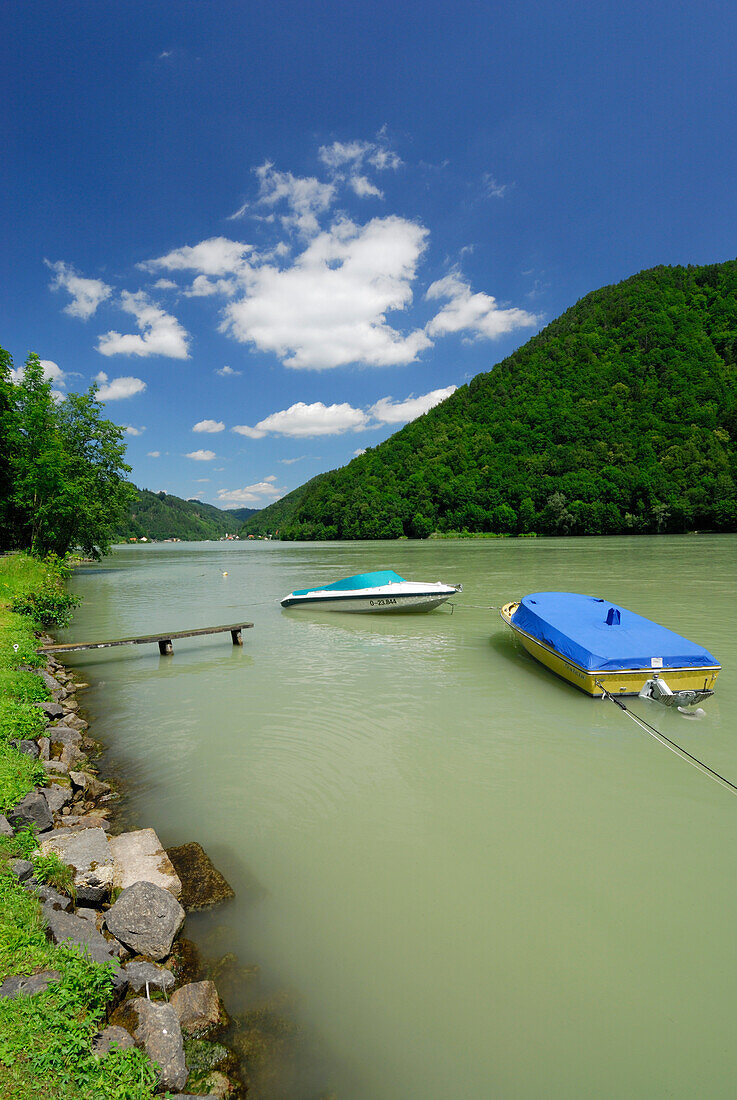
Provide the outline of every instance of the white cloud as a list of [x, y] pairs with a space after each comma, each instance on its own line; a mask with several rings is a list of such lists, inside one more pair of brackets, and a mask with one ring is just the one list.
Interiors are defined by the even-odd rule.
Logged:
[[494, 339], [520, 328], [535, 326], [539, 320], [537, 316], [518, 308], [499, 309], [495, 298], [485, 293], [472, 293], [470, 286], [461, 279], [458, 273], [453, 273], [431, 284], [426, 295], [427, 300], [448, 299], [447, 303], [427, 325], [426, 330], [431, 337], [442, 336], [450, 333], [467, 332], [474, 338]]
[[281, 172], [275, 169], [273, 163], [267, 162], [255, 170], [259, 183], [259, 205], [273, 207], [284, 201], [291, 213], [282, 217], [282, 224], [287, 228], [296, 228], [304, 234], [311, 235], [319, 230], [318, 216], [329, 208], [335, 195], [335, 186], [331, 183], [324, 183], [313, 177], [295, 177], [291, 172]]
[[52, 290], [65, 289], [72, 297], [72, 301], [63, 309], [67, 314], [85, 320], [89, 319], [95, 312], [99, 305], [113, 294], [112, 288], [101, 280], [97, 279], [84, 278], [77, 273], [72, 266], [60, 261], [53, 263], [45, 259], [46, 264], [54, 273], [54, 279], [50, 285]]
[[216, 458], [215, 451], [198, 449], [192, 452], [187, 453], [185, 457], [198, 461], [210, 461]]
[[[287, 409], [272, 414], [259, 422], [254, 429], [243, 430], [244, 426], [237, 427], [232, 430], [257, 438], [268, 433], [294, 437], [311, 437], [340, 434], [350, 430], [356, 431], [366, 427], [367, 417], [364, 412], [345, 403], [327, 406], [320, 402], [309, 404], [299, 402]], [[257, 431], [259, 435], [250, 435]]]
[[486, 173], [483, 178], [483, 182], [486, 193], [489, 197], [502, 198], [510, 188], [511, 185], [499, 183], [492, 174]]
[[210, 419], [206, 419], [196, 423], [193, 427], [193, 432], [216, 433], [223, 431], [225, 427], [224, 423]]
[[306, 455], [302, 455], [297, 457], [278, 460], [281, 464], [290, 465], [304, 460], [310, 456]]
[[368, 197], [384, 198], [384, 195], [382, 191], [368, 180], [367, 177], [360, 175], [355, 175], [350, 177], [349, 181], [350, 185], [357, 196], [361, 198]]
[[146, 431], [146, 427], [135, 427], [131, 425], [125, 425], [124, 428], [126, 434], [136, 437], [142, 435]]
[[222, 237], [214, 237], [202, 241], [194, 246], [183, 246], [160, 257], [136, 265], [142, 270], [153, 272], [161, 269], [169, 271], [197, 271], [207, 276], [221, 277], [233, 274], [241, 268], [247, 255], [252, 252], [252, 246]]
[[391, 397], [382, 398], [369, 409], [369, 413], [381, 424], [396, 424], [409, 422], [423, 414], [447, 398], [458, 388], [454, 385], [435, 390], [417, 397], [412, 396], [402, 401], [395, 402]]
[[121, 334], [113, 330], [99, 337], [97, 350], [107, 356], [122, 354], [142, 356], [159, 355], [179, 359], [189, 359], [188, 344], [188, 335], [176, 318], [160, 309], [148, 296], [144, 290], [133, 293], [123, 291], [120, 302], [122, 309], [134, 316], [137, 325], [143, 334]]
[[231, 296], [237, 291], [237, 283], [232, 279], [223, 278], [213, 281], [204, 275], [198, 275], [194, 280], [191, 286], [183, 292], [186, 297], [209, 297], [220, 294], [227, 296]]
[[233, 427], [232, 431], [238, 434], [254, 439], [258, 439], [262, 438], [267, 434], [265, 431], [245, 425], [237, 425]]
[[173, 280], [162, 278], [160, 278], [153, 284], [155, 289], [177, 289], [177, 284]]
[[284, 487], [279, 488], [274, 485], [275, 478], [271, 476], [258, 483], [253, 484], [240, 489], [231, 490], [221, 489], [217, 491], [217, 502], [235, 505], [240, 504], [257, 504], [262, 507], [266, 502], [266, 498], [277, 499], [286, 491]]
[[366, 448], [357, 448], [353, 453], [354, 457], [357, 457], [361, 455], [366, 453]]
[[94, 380], [99, 386], [97, 397], [100, 401], [111, 401], [131, 397], [146, 390], [146, 383], [136, 377], [126, 376], [109, 379], [106, 373], [101, 371], [96, 375]]
[[156, 450], [147, 453], [147, 457], [151, 457], [156, 458], [160, 457], [161, 453], [160, 451]]
[[222, 366], [224, 367], [215, 370], [216, 374], [222, 377], [230, 377], [237, 376], [241, 375], [242, 371], [237, 371], [227, 365]]
[[277, 354], [287, 367], [325, 369], [358, 362], [375, 366], [410, 364], [432, 343], [422, 329], [403, 335], [386, 322], [387, 311], [404, 309], [412, 302], [412, 282], [428, 236], [425, 227], [397, 216], [374, 219], [361, 227], [346, 219], [336, 221], [329, 230], [318, 234], [289, 268], [280, 269], [269, 264], [249, 270], [244, 278], [246, 295], [226, 307], [222, 329], [240, 341]]

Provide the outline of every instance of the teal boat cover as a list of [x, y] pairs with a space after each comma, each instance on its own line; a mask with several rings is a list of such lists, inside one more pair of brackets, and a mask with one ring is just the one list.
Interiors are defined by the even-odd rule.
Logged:
[[319, 591], [348, 591], [378, 587], [403, 581], [404, 579], [391, 570], [386, 570], [352, 576], [324, 586], [295, 591], [291, 594], [297, 596]]
[[719, 663], [707, 650], [658, 624], [600, 598], [574, 593], [540, 592], [524, 596], [511, 620], [514, 625], [545, 644], [587, 671], [613, 671], [636, 668], [719, 667]]

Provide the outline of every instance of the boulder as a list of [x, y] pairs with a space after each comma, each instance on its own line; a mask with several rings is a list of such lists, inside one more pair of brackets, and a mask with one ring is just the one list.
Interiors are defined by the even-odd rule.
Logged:
[[70, 778], [74, 788], [84, 792], [85, 796], [93, 800], [98, 798], [110, 792], [110, 785], [100, 780], [93, 775], [80, 771], [70, 771]]
[[125, 1050], [133, 1048], [135, 1044], [132, 1036], [122, 1027], [113, 1025], [105, 1028], [92, 1039], [92, 1052], [99, 1057], [104, 1057], [113, 1049]]
[[24, 739], [20, 740], [9, 742], [18, 752], [36, 759], [38, 759], [40, 755], [40, 750], [38, 745], [35, 741]]
[[36, 896], [43, 905], [47, 905], [51, 908], [56, 910], [67, 911], [71, 909], [72, 903], [71, 899], [67, 896], [57, 891], [52, 887], [44, 884], [35, 883], [27, 885], [27, 889]]
[[208, 980], [182, 986], [172, 994], [171, 1004], [177, 1014], [183, 1033], [193, 1037], [202, 1037], [227, 1023], [227, 1018], [214, 983]]
[[103, 963], [109, 962], [113, 957], [104, 938], [96, 929], [90, 921], [80, 918], [73, 914], [54, 909], [47, 905], [43, 905], [42, 912], [47, 924], [50, 936], [54, 943], [70, 943], [86, 949], [91, 959], [96, 962]]
[[151, 828], [121, 834], [110, 838], [110, 847], [114, 861], [114, 887], [123, 889], [141, 881], [151, 882], [172, 894], [176, 898], [180, 897], [182, 885], [155, 831]]
[[10, 824], [4, 815], [0, 814], [0, 836], [11, 837], [15, 834]]
[[82, 829], [99, 828], [107, 831], [110, 826], [103, 812], [76, 815], [70, 813], [63, 817], [64, 825], [68, 828]]
[[58, 785], [51, 785], [53, 786], [41, 789], [40, 793], [43, 795], [52, 814], [60, 812], [63, 806], [70, 802], [71, 798], [71, 789]]
[[44, 761], [43, 766], [47, 774], [51, 774], [68, 775], [69, 769], [67, 764], [63, 763], [59, 760], [51, 760], [47, 761]]
[[38, 738], [37, 742], [39, 749], [39, 754], [42, 761], [48, 761], [50, 758], [50, 739], [45, 736]]
[[60, 755], [60, 762], [70, 769], [70, 776], [72, 768], [78, 768], [87, 759], [84, 753], [76, 744], [68, 743], [63, 748]]
[[14, 975], [6, 978], [0, 986], [0, 998], [15, 999], [20, 995], [30, 996], [43, 991], [53, 982], [59, 982], [62, 976], [60, 972], [48, 970], [30, 976]]
[[89, 723], [81, 717], [80, 717], [78, 713], [74, 713], [66, 716], [66, 724], [70, 727], [80, 731], [88, 730]]
[[191, 842], [186, 844], [168, 849], [167, 854], [182, 884], [181, 902], [188, 911], [202, 910], [234, 897], [234, 892], [223, 876], [215, 867], [199, 843]]
[[33, 866], [30, 861], [22, 859], [10, 859], [7, 865], [10, 871], [22, 882], [28, 880], [33, 874]]
[[31, 791], [9, 814], [9, 822], [18, 828], [27, 825], [34, 825], [40, 833], [52, 828], [53, 820], [45, 798], [36, 791]]
[[106, 915], [106, 926], [116, 938], [133, 952], [157, 961], [167, 956], [171, 950], [172, 944], [184, 921], [185, 912], [170, 892], [150, 882], [140, 881], [124, 889]]
[[41, 679], [53, 697], [56, 702], [66, 693], [62, 685], [52, 676], [44, 670], [36, 670], [37, 674]]
[[53, 701], [45, 701], [37, 704], [47, 717], [53, 719], [62, 717], [63, 709], [60, 703]]
[[50, 739], [51, 743], [52, 752], [59, 754], [67, 744], [79, 745], [82, 739], [82, 734], [77, 730], [65, 725], [58, 725], [47, 728], [47, 735]]
[[42, 839], [40, 846], [44, 855], [54, 852], [63, 862], [74, 868], [74, 885], [78, 902], [98, 905], [109, 895], [113, 880], [113, 862], [107, 838], [102, 828], [69, 829], [54, 830], [54, 835]]
[[73, 713], [77, 711], [79, 706], [78, 702], [72, 698], [66, 698], [63, 705], [63, 710], [64, 714], [69, 714]]
[[163, 1090], [182, 1090], [188, 1076], [185, 1060], [182, 1035], [177, 1016], [170, 1004], [149, 1001], [144, 998], [137, 998], [130, 1003], [131, 1014], [138, 1020], [133, 1034], [137, 1044], [142, 1045], [151, 1061], [156, 1063], [159, 1077], [159, 1088]]
[[150, 991], [159, 991], [168, 992], [173, 989], [175, 982], [174, 975], [167, 969], [150, 962], [134, 959], [124, 965], [122, 969], [131, 990], [137, 993], [145, 993], [147, 984]]

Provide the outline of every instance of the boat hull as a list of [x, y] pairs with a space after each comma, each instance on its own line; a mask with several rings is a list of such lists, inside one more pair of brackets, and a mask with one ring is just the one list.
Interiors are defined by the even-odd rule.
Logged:
[[341, 612], [381, 614], [403, 614], [428, 612], [446, 602], [455, 592], [451, 591], [446, 593], [423, 593], [408, 595], [391, 595], [377, 594], [360, 596], [347, 594], [341, 595], [300, 596], [288, 597], [281, 601], [282, 607]]
[[[518, 606], [518, 602], [511, 602], [502, 607], [500, 613], [502, 620], [509, 626], [524, 648], [538, 661], [560, 677], [592, 697], [601, 698], [605, 693], [617, 696], [637, 696], [653, 674], [653, 669], [595, 670], [584, 669], [549, 646], [515, 625], [512, 618]], [[663, 669], [661, 673], [673, 692], [687, 690], [713, 692], [720, 669], [719, 665], [710, 667], [680, 667]]]

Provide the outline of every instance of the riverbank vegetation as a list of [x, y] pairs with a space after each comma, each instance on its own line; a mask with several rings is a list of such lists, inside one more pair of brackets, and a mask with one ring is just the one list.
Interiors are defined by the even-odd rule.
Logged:
[[0, 347], [0, 549], [21, 549], [41, 558], [52, 553], [62, 558], [71, 548], [78, 547], [85, 555], [96, 558], [107, 552], [116, 523], [126, 514], [135, 489], [124, 477], [131, 469], [125, 463], [124, 429], [105, 419], [93, 385], [85, 394], [54, 394], [37, 355], [29, 355], [22, 373], [18, 379], [9, 354]]
[[[0, 835], [0, 984], [12, 975], [55, 971], [59, 978], [32, 996], [0, 996], [0, 1095], [22, 1100], [37, 1098], [146, 1100], [154, 1095], [155, 1073], [141, 1050], [115, 1051], [102, 1060], [94, 1055], [91, 1044], [111, 998], [113, 981], [112, 968], [87, 961], [75, 948], [49, 943], [38, 900], [22, 886], [11, 860], [30, 860], [36, 879], [64, 892], [69, 892], [69, 870], [57, 859], [35, 855], [36, 843], [32, 829], [21, 829], [13, 835]], [[42, 762], [18, 750], [13, 743], [37, 737], [44, 728], [43, 713], [35, 704], [50, 697], [43, 680], [32, 671], [43, 663], [36, 651], [38, 620], [12, 610], [13, 605], [33, 604], [33, 594], [61, 590], [62, 577], [54, 563], [42, 562], [21, 554], [0, 558], [0, 814], [6, 814], [37, 786], [47, 782]]]
[[737, 531], [737, 261], [698, 267], [658, 267], [586, 296], [493, 370], [479, 375], [438, 406], [341, 469], [317, 477], [246, 522], [245, 533], [278, 533], [281, 539], [330, 539], [423, 538], [434, 532], [567, 535], [679, 532], [696, 529]]

